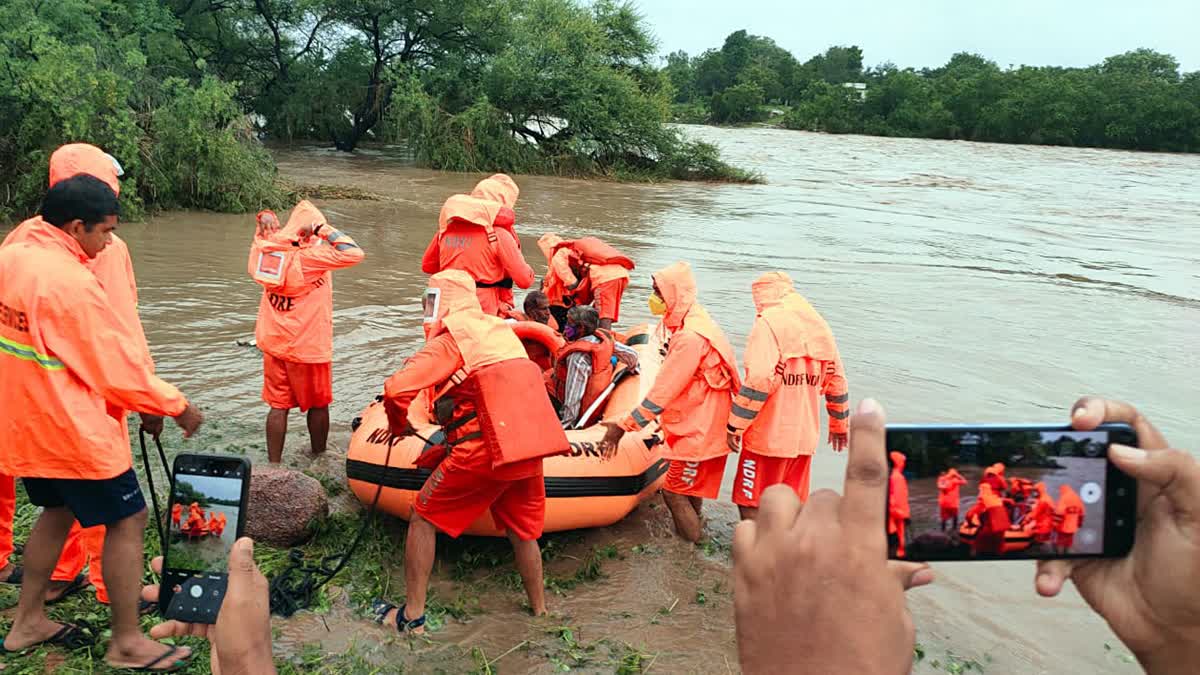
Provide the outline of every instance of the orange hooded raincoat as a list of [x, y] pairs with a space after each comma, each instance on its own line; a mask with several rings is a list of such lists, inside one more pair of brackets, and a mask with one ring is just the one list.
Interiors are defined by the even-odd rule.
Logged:
[[697, 286], [689, 265], [680, 261], [652, 275], [668, 308], [660, 328], [670, 332], [668, 352], [654, 383], [644, 400], [622, 422], [622, 427], [630, 431], [643, 428], [659, 416], [668, 447], [663, 456], [674, 460], [699, 461], [726, 456], [729, 451], [724, 432], [732, 404], [732, 397], [740, 385], [734, 350], [723, 332], [697, 300]]
[[966, 485], [967, 481], [956, 469], [950, 468], [939, 476], [937, 480], [937, 488], [939, 492], [939, 507], [942, 519], [956, 516], [960, 507], [961, 498], [960, 491], [961, 486]]
[[547, 233], [538, 239], [538, 247], [546, 258], [548, 266], [547, 274], [543, 277], [542, 289], [546, 294], [551, 306], [565, 307], [574, 303], [565, 299], [573, 296], [575, 292], [569, 289], [579, 282], [571, 267], [571, 251], [565, 248], [556, 250], [554, 248], [564, 240], [559, 235], [552, 233]]
[[795, 290], [789, 276], [781, 272], [763, 274], [751, 287], [757, 314], [744, 354], [745, 380], [734, 400], [728, 422], [728, 431], [743, 436], [743, 447], [759, 455], [788, 458], [814, 454], [821, 436], [820, 400], [823, 395], [831, 433], [848, 434], [849, 398], [846, 380], [832, 331], [817, 311]]
[[889, 479], [888, 508], [888, 534], [896, 534], [898, 542], [897, 555], [902, 558], [905, 554], [905, 528], [906, 522], [910, 517], [909, 492], [907, 481], [903, 474], [906, 463], [906, 456], [899, 452], [893, 451], [888, 454], [893, 466]]
[[1034, 522], [1034, 534], [1037, 541], [1043, 543], [1049, 542], [1053, 534], [1055, 527], [1056, 504], [1049, 494], [1048, 488], [1044, 482], [1039, 482], [1036, 486], [1039, 495], [1034, 505], [1030, 516]]
[[1056, 532], [1063, 534], [1075, 534], [1083, 524], [1085, 515], [1085, 506], [1077, 492], [1070, 485], [1064, 484], [1059, 487], [1059, 498], [1056, 509]]
[[[295, 363], [322, 364], [332, 362], [333, 313], [332, 271], [353, 266], [361, 262], [365, 255], [351, 237], [329, 226], [324, 216], [312, 203], [304, 199], [294, 207], [285, 227], [269, 238], [255, 238], [250, 249], [247, 269], [251, 277], [264, 288], [257, 319], [256, 342], [262, 351], [278, 359]], [[301, 237], [303, 227], [322, 225], [317, 236]]]
[[517, 238], [509, 228], [495, 226], [497, 216], [504, 207], [502, 203], [466, 195], [453, 195], [444, 203], [439, 218], [439, 230], [428, 246], [422, 260], [422, 270], [430, 275], [447, 270], [460, 270], [465, 272], [476, 282], [476, 290], [482, 310], [487, 314], [497, 316], [503, 311], [513, 309], [511, 285], [529, 289], [533, 281], [533, 271], [522, 256]]
[[[477, 183], [470, 196], [499, 203], [503, 206], [498, 212], [494, 222], [494, 227], [507, 229], [512, 234], [517, 247], [521, 249], [520, 239], [515, 230], [515, 206], [520, 193], [519, 188], [513, 179], [505, 174], [495, 174]], [[502, 288], [499, 293], [500, 301], [503, 306], [516, 307], [516, 302], [511, 288]]]

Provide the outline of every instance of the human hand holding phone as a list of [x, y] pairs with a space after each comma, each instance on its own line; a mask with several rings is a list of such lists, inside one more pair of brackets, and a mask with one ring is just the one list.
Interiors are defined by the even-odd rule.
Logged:
[[[211, 670], [214, 675], [272, 674], [276, 672], [272, 656], [268, 582], [255, 563], [253, 556], [253, 540], [243, 537], [235, 543], [230, 553], [227, 590], [215, 625], [168, 620], [153, 627], [149, 634], [155, 639], [182, 637], [202, 637], [211, 643]], [[157, 584], [143, 588], [143, 600], [158, 603], [160, 588]], [[151, 563], [152, 571], [161, 575], [163, 568], [163, 557], [154, 557]]]
[[1136, 540], [1129, 556], [1114, 560], [1055, 560], [1039, 562], [1035, 584], [1039, 595], [1056, 597], [1069, 577], [1090, 606], [1102, 616], [1150, 674], [1190, 672], [1200, 660], [1200, 534], [1200, 465], [1189, 453], [1171, 447], [1163, 435], [1130, 404], [1086, 396], [1072, 407], [1071, 425], [1078, 430], [1091, 430], [1104, 423], [1124, 423], [1133, 427], [1139, 440], [1138, 449], [1114, 445], [1108, 454], [1113, 463], [1138, 481], [1137, 517], [1140, 522]]

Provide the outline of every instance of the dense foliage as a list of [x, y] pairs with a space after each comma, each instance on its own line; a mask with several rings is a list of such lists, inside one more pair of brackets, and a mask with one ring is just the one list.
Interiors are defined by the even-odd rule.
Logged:
[[[789, 108], [781, 123], [788, 128], [839, 133], [1171, 151], [1200, 152], [1200, 72], [1180, 74], [1178, 62], [1169, 55], [1142, 49], [1108, 58], [1101, 64], [1086, 68], [1030, 67], [1003, 69], [979, 55], [956, 53], [945, 66], [934, 69], [900, 69], [890, 63], [864, 70], [862, 51], [856, 47], [834, 47], [801, 63], [769, 39], [739, 31], [729, 35], [722, 47], [693, 58], [679, 51], [668, 56], [663, 72], [674, 88], [677, 120], [690, 122], [743, 123], [762, 120], [771, 105]], [[846, 84], [865, 84], [865, 91]]]

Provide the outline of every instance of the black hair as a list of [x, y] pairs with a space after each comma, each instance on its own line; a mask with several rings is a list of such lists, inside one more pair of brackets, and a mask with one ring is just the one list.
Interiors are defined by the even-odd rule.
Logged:
[[525, 297], [523, 304], [526, 315], [532, 310], [537, 308], [539, 303], [542, 299], [546, 299], [548, 303], [548, 297], [542, 290], [531, 290]]
[[39, 214], [45, 221], [60, 228], [75, 220], [81, 220], [88, 233], [107, 218], [119, 214], [118, 196], [104, 181], [87, 174], [77, 174], [54, 185], [46, 192]]
[[570, 308], [567, 315], [568, 320], [579, 327], [581, 337], [593, 335], [599, 326], [599, 315], [597, 310], [593, 306], [577, 305]]

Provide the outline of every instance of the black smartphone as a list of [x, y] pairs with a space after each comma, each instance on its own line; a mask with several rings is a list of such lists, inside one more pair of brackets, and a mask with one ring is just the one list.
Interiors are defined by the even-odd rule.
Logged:
[[1133, 545], [1136, 520], [1136, 481], [1107, 460], [1110, 443], [1137, 446], [1136, 432], [1125, 424], [1108, 424], [1091, 431], [1078, 431], [1060, 425], [888, 425], [886, 435], [889, 470], [889, 485], [886, 512], [890, 558], [917, 561], [943, 561], [1122, 557]]
[[168, 533], [159, 598], [160, 612], [165, 618], [194, 623], [215, 623], [225, 594], [230, 551], [235, 541], [243, 535], [250, 482], [250, 463], [242, 457], [182, 453], [174, 459], [172, 487], [167, 519]]

